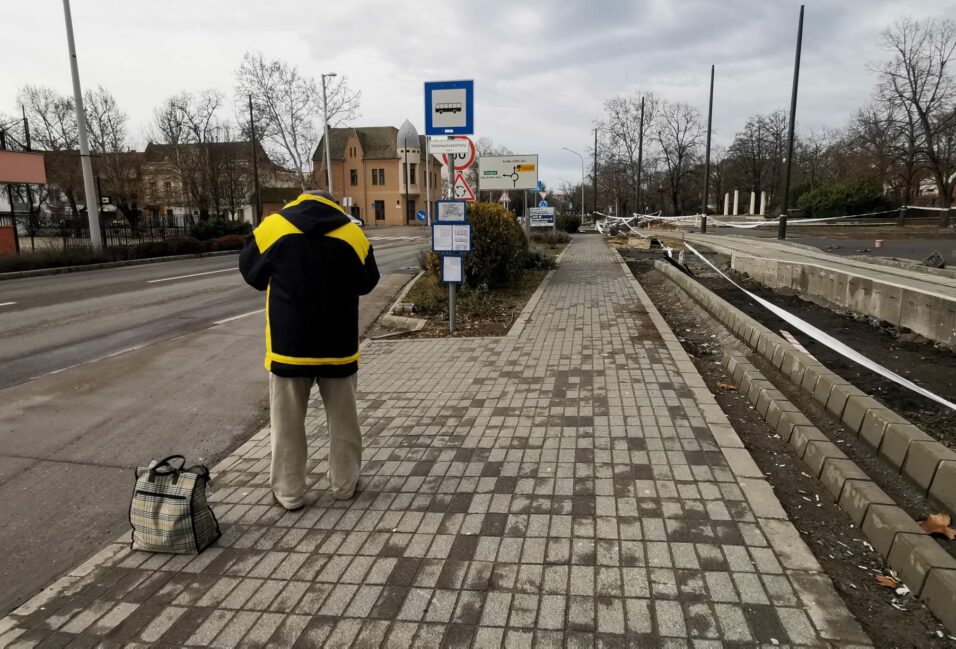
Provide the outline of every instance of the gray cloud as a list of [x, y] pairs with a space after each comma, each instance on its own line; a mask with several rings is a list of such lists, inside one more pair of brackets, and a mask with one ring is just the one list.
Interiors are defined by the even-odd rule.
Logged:
[[[290, 0], [265, 6], [252, 0], [157, 3], [100, 0], [95, 3], [74, 3], [73, 11], [84, 87], [101, 84], [111, 89], [130, 114], [135, 128], [146, 126], [154, 106], [175, 91], [217, 88], [231, 95], [234, 70], [248, 47], [294, 62], [310, 75], [332, 70], [347, 75], [363, 95], [363, 124], [399, 124], [407, 117], [422, 127], [422, 83], [427, 80], [474, 78], [476, 83], [476, 123], [479, 133], [520, 152], [540, 153], [544, 178], [551, 184], [580, 177], [580, 160], [561, 149], [564, 145], [584, 153], [591, 140], [590, 129], [606, 98], [643, 89], [705, 109], [709, 66], [716, 63], [715, 142], [727, 144], [750, 115], [788, 106], [799, 0], [515, 0], [510, 2], [353, 0], [339, 3]], [[807, 0], [798, 120], [802, 127], [839, 127], [868, 99], [875, 80], [866, 65], [881, 59], [879, 33], [900, 15], [943, 16], [956, 14], [956, 0], [919, 1], [885, 0]], [[69, 93], [71, 85], [59, 3], [15, 3], [5, 9], [7, 52], [13, 52], [13, 65], [5, 65], [0, 93], [0, 109], [12, 113], [18, 86], [42, 82]]]

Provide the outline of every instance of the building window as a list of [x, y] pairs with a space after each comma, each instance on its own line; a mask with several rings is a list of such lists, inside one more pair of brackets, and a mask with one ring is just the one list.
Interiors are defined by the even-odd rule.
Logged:
[[373, 201], [374, 212], [376, 221], [385, 220], [385, 212], [384, 201], [380, 200]]
[[171, 191], [171, 182], [167, 181], [165, 182], [164, 183], [164, 192], [168, 195]]
[[372, 169], [372, 185], [385, 185], [384, 167], [379, 169]]
[[357, 170], [353, 169], [351, 170], [350, 171], [350, 182], [352, 186], [357, 186], [358, 184], [358, 175]]
[[415, 163], [410, 164], [409, 175], [409, 184], [413, 185], [417, 185], [416, 175], [417, 169], [417, 165]]

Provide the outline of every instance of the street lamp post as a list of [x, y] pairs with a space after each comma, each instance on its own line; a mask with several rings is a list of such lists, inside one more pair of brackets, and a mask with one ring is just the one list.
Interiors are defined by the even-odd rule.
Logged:
[[562, 149], [570, 152], [578, 156], [581, 160], [582, 175], [581, 176], [581, 219], [582, 225], [584, 222], [584, 182], [585, 178], [584, 163], [583, 155], [577, 152], [566, 147], [562, 147]]
[[336, 77], [338, 73], [324, 73], [321, 75], [323, 99], [325, 142], [325, 152], [327, 172], [328, 193], [333, 193], [332, 176], [330, 150], [330, 144], [329, 123], [326, 84], [326, 78]]
[[98, 200], [93, 178], [82, 92], [81, 90], [69, 0], [63, 0], [64, 12], [74, 94], [81, 167], [84, 184], [84, 197], [87, 209], [91, 242], [92, 248], [96, 251], [102, 250], [103, 244], [100, 229], [99, 219]]

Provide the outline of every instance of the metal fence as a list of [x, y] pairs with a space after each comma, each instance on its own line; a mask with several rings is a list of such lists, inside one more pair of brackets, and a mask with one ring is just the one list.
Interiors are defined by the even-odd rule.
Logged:
[[[32, 244], [38, 240], [44, 243], [41, 248], [57, 247], [70, 248], [91, 246], [91, 242], [88, 221], [84, 218], [71, 218], [32, 220], [25, 214], [17, 214], [15, 219], [22, 249], [35, 248]], [[170, 238], [188, 236], [190, 226], [169, 221], [165, 219], [144, 217], [131, 224], [126, 219], [102, 220], [100, 228], [104, 246], [109, 247], [122, 247], [165, 240]], [[0, 225], [12, 225], [13, 217], [8, 213], [0, 215]]]

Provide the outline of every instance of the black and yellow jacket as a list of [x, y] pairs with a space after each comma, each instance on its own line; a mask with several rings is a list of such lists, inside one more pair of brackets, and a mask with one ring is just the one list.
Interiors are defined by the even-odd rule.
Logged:
[[343, 377], [353, 375], [358, 369], [358, 318], [359, 296], [369, 293], [379, 281], [379, 275], [371, 245], [360, 227], [352, 223], [337, 204], [320, 196], [302, 194], [279, 211], [265, 218], [249, 237], [240, 255], [240, 270], [247, 283], [257, 289], [266, 291], [266, 369], [276, 375], [286, 377]]

